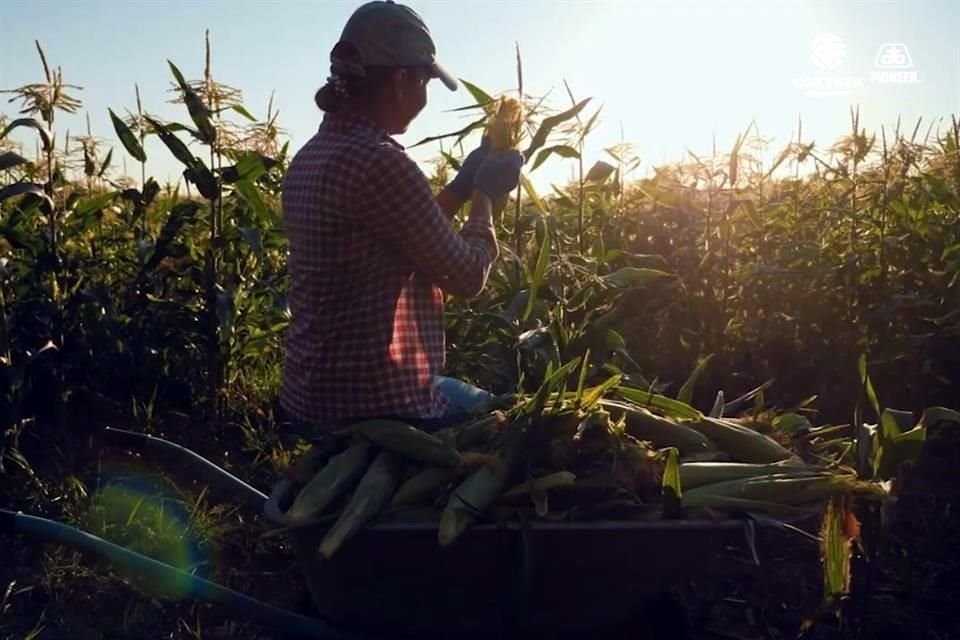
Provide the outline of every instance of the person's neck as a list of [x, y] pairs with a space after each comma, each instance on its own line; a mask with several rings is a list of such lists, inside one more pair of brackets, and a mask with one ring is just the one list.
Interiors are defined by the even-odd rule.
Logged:
[[343, 110], [347, 113], [359, 117], [364, 118], [372, 122], [380, 128], [388, 132], [390, 132], [389, 119], [383, 111], [374, 107], [367, 107], [359, 105], [349, 105]]

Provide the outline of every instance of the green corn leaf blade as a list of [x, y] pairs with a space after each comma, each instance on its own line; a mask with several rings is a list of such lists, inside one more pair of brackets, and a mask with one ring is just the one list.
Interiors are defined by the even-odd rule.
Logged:
[[49, 151], [52, 147], [52, 138], [50, 133], [42, 122], [33, 118], [20, 118], [12, 121], [5, 127], [0, 135], [0, 139], [4, 138], [13, 130], [20, 127], [27, 127], [35, 129], [40, 137], [45, 151]]
[[868, 374], [866, 360], [866, 354], [861, 354], [858, 362], [858, 366], [861, 383], [866, 393], [868, 399], [877, 416], [881, 416], [881, 411], [877, 395], [872, 384], [872, 382]]
[[587, 183], [598, 183], [602, 182], [611, 176], [615, 172], [616, 167], [604, 161], [599, 160], [591, 167], [584, 179]]
[[550, 133], [557, 126], [568, 120], [577, 116], [585, 107], [590, 102], [591, 98], [586, 98], [570, 109], [550, 117], [544, 118], [526, 150], [523, 157], [529, 158], [546, 143]]
[[575, 401], [578, 406], [580, 406], [582, 401], [585, 385], [589, 370], [590, 350], [591, 349], [587, 348], [583, 357], [583, 360], [579, 377]]
[[189, 88], [187, 83], [183, 75], [173, 62], [169, 60], [167, 60], [169, 66], [175, 78], [181, 89], [185, 91]]
[[30, 163], [27, 159], [12, 151], [8, 151], [0, 154], [0, 170], [6, 170], [11, 169], [17, 166]]
[[699, 377], [713, 358], [715, 354], [710, 354], [704, 358], [700, 359], [695, 368], [681, 388], [678, 393], [677, 399], [689, 405], [692, 401], [694, 388]]
[[86, 216], [94, 212], [102, 209], [112, 202], [119, 195], [118, 191], [110, 192], [96, 195], [78, 202], [73, 211], [73, 215], [80, 217]]
[[473, 84], [461, 78], [460, 81], [468, 91], [474, 99], [477, 105], [485, 105], [494, 102], [494, 100], [489, 94]]
[[163, 142], [176, 158], [188, 168], [194, 168], [201, 161], [193, 155], [185, 144], [165, 125], [145, 115], [145, 118], [154, 129]]
[[671, 398], [645, 390], [620, 385], [616, 389], [617, 395], [640, 406], [656, 409], [669, 418], [696, 420], [701, 420], [705, 417], [701, 412], [687, 404]]
[[138, 161], [145, 162], [147, 158], [145, 153], [138, 139], [127, 125], [110, 109], [108, 109], [114, 129], [127, 152]]
[[102, 163], [97, 175], [102, 178], [110, 166], [112, 159], [114, 149], [112, 148], [108, 151], [107, 155]]
[[665, 450], [666, 460], [662, 480], [662, 491], [664, 516], [669, 518], [678, 516], [682, 510], [682, 489], [680, 477], [680, 458], [678, 449], [673, 446]]
[[675, 276], [666, 272], [657, 269], [633, 267], [624, 267], [614, 272], [601, 277], [602, 280], [614, 286], [623, 288], [633, 286], [643, 286], [659, 280], [675, 278]]
[[257, 122], [257, 120], [246, 108], [241, 105], [231, 105], [229, 108], [239, 114], [248, 120], [252, 122]]
[[263, 200], [259, 191], [254, 183], [248, 179], [244, 179], [235, 183], [233, 186], [236, 191], [251, 208], [260, 219], [265, 219], [269, 217], [270, 213], [269, 209]]
[[588, 390], [583, 394], [582, 398], [581, 409], [588, 410], [598, 403], [606, 394], [609, 391], [618, 385], [622, 380], [622, 374], [613, 374], [604, 382]]
[[463, 139], [473, 131], [484, 127], [486, 122], [486, 115], [461, 129], [450, 133], [427, 137], [410, 146], [410, 148], [415, 148], [431, 142], [437, 141], [453, 137], [457, 138], [458, 141]]
[[530, 285], [530, 293], [527, 299], [526, 307], [522, 318], [524, 321], [528, 319], [536, 301], [537, 292], [541, 284], [549, 262], [550, 252], [550, 236], [549, 229], [544, 225], [543, 241], [540, 250]]
[[524, 191], [533, 203], [542, 216], [548, 216], [549, 213], [544, 203], [541, 199], [533, 184], [530, 181], [525, 174], [521, 173], [520, 176], [520, 181]]
[[534, 171], [548, 159], [550, 155], [555, 154], [565, 158], [579, 158], [581, 154], [575, 149], [567, 145], [555, 145], [543, 149], [539, 151], [529, 171]]
[[19, 182], [0, 188], [0, 203], [8, 199], [22, 195], [31, 194], [44, 200], [52, 207], [53, 203], [40, 185], [26, 182]]

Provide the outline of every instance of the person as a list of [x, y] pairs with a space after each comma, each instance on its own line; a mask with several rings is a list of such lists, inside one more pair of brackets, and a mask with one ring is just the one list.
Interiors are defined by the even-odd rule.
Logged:
[[[476, 297], [483, 289], [498, 251], [492, 217], [492, 201], [516, 188], [524, 158], [518, 151], [491, 152], [486, 140], [468, 154], [452, 181], [435, 195], [428, 179], [393, 136], [404, 133], [427, 104], [427, 83], [436, 78], [454, 92], [459, 84], [436, 60], [436, 48], [428, 27], [414, 10], [389, 0], [365, 3], [351, 15], [330, 55], [330, 76], [314, 98], [324, 115], [317, 132], [293, 158], [282, 184], [283, 222], [288, 239], [289, 321], [279, 403], [298, 434], [319, 437], [352, 422], [377, 417], [401, 419], [429, 431], [460, 417], [471, 403], [489, 396], [480, 389], [440, 375], [446, 358], [443, 313], [444, 295]], [[458, 232], [454, 230], [451, 217], [469, 201], [469, 216]]]

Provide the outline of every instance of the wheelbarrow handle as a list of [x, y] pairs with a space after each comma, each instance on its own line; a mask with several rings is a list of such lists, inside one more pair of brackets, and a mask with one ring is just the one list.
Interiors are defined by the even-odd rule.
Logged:
[[342, 631], [322, 621], [276, 607], [149, 557], [120, 546], [71, 526], [41, 517], [0, 509], [0, 533], [19, 534], [59, 544], [104, 558], [129, 574], [150, 580], [159, 586], [172, 587], [177, 595], [223, 605], [240, 616], [274, 629], [279, 628], [296, 636], [332, 640], [360, 640], [357, 636]]
[[199, 478], [233, 496], [261, 513], [268, 498], [268, 496], [200, 455], [182, 446], [158, 437], [105, 426], [101, 433], [104, 441], [117, 447], [134, 450], [147, 456], [169, 460], [178, 466], [187, 467]]

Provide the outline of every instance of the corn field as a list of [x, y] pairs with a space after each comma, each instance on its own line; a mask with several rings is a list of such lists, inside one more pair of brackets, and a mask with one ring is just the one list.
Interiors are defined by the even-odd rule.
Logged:
[[[908, 483], [900, 468], [913, 468], [937, 440], [956, 457], [956, 435], [927, 436], [913, 428], [929, 407], [957, 407], [960, 380], [960, 113], [867, 132], [853, 108], [849, 133], [829, 146], [797, 136], [773, 155], [754, 125], [746, 126], [732, 147], [637, 175], [640, 146], [616, 145], [599, 157], [585, 157], [585, 143], [603, 114], [592, 98], [569, 97], [560, 105], [524, 93], [517, 73], [523, 116], [517, 145], [528, 157], [521, 185], [496, 216], [502, 253], [481, 296], [446, 300], [447, 372], [500, 395], [556, 392], [557, 371], [575, 371], [587, 388], [607, 382], [678, 403], [702, 415], [738, 419], [784, 446], [886, 482]], [[240, 509], [215, 503], [201, 484], [181, 481], [174, 494], [166, 477], [104, 456], [97, 442], [104, 424], [172, 438], [250, 482], [268, 487], [307, 446], [288, 437], [276, 401], [287, 325], [285, 247], [279, 192], [291, 150], [274, 109], [258, 118], [243, 105], [241, 90], [216, 82], [208, 44], [204, 78], [188, 79], [168, 60], [171, 97], [183, 106], [181, 121], [160, 121], [131, 86], [131, 104], [110, 107], [112, 148], [95, 131], [66, 135], [56, 116], [84, 112], [78, 92], [45, 57], [38, 42], [38, 81], [4, 90], [10, 104], [0, 126], [0, 506], [61, 520], [169, 562], [208, 558], [193, 569], [249, 594], [279, 594], [294, 607], [288, 556]], [[863, 527], [842, 603], [825, 610], [817, 547], [797, 542], [797, 563], [774, 590], [700, 583], [695, 592], [728, 594], [721, 618], [733, 637], [742, 619], [763, 619], [768, 637], [860, 638], [895, 629], [904, 638], [958, 637], [947, 612], [957, 588], [936, 575], [959, 575], [950, 549], [960, 529], [945, 503], [930, 498], [901, 519], [872, 507], [858, 514]], [[257, 630], [190, 603], [159, 599], [119, 574], [87, 566], [74, 551], [23, 542], [0, 550], [0, 637], [260, 637]], [[444, 185], [498, 98], [467, 82], [465, 128], [422, 141], [440, 148], [430, 182]], [[156, 137], [183, 168], [181, 180], [164, 185], [147, 175], [145, 141]], [[578, 179], [538, 194], [530, 179], [545, 163], [571, 163]], [[100, 485], [104, 468], [143, 483], [140, 495], [112, 495]], [[145, 496], [160, 495], [188, 515], [185, 529]], [[13, 143], [14, 131], [34, 138], [35, 145]], [[883, 449], [864, 454], [864, 437]], [[944, 488], [919, 484], [924, 497]], [[890, 519], [913, 528], [884, 529]]]

